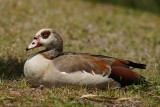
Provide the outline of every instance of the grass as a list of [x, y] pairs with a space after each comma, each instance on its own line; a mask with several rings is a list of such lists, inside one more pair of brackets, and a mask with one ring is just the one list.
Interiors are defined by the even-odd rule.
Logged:
[[[160, 72], [160, 38], [159, 34], [160, 26], [160, 19], [159, 15], [151, 12], [138, 10], [133, 8], [125, 7], [107, 3], [92, 2], [91, 0], [71, 0], [66, 1], [64, 0], [59, 1], [43, 0], [42, 1], [34, 0], [23, 1], [17, 0], [13, 1], [7, 0], [0, 0], [0, 13], [1, 17], [0, 24], [0, 105], [3, 106], [65, 106], [74, 106], [81, 107], [85, 106], [89, 107], [94, 106], [99, 107], [107, 105], [110, 106], [136, 106], [153, 107], [160, 106], [160, 78], [159, 80]], [[80, 88], [76, 89], [72, 87], [65, 87], [49, 89], [46, 88], [40, 89], [31, 88], [29, 84], [27, 84], [23, 74], [23, 65], [26, 59], [32, 54], [39, 50], [39, 49], [26, 53], [25, 48], [31, 41], [35, 33], [40, 29], [47, 27], [57, 29], [61, 34], [64, 40], [64, 51], [85, 52], [107, 55], [131, 60], [147, 64], [147, 69], [142, 71], [137, 69], [137, 72], [144, 76], [151, 83], [147, 88], [142, 85], [138, 86], [132, 86], [121, 89], [113, 89], [104, 90]], [[106, 97], [105, 100], [100, 100], [82, 99], [78, 98], [86, 94], [93, 94]], [[120, 98], [130, 98], [132, 99], [121, 100], [117, 100]], [[111, 97], [118, 98], [115, 100], [110, 99], [106, 101], [107, 98], [113, 98]]]

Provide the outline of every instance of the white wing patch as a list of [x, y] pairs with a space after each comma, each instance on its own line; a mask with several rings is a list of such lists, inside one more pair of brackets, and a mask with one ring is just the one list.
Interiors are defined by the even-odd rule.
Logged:
[[111, 70], [112, 70], [110, 66], [106, 65], [107, 68], [108, 66], [109, 71], [106, 73], [101, 74], [103, 75], [104, 78], [106, 76], [107, 77], [111, 74]]
[[61, 74], [65, 74], [64, 75], [68, 73], [65, 72], [61, 72]]
[[95, 75], [95, 73], [92, 69], [92, 74]]
[[110, 73], [111, 75], [111, 70], [112, 70], [110, 66], [106, 65], [109, 69], [109, 73], [107, 73], [109, 77]]
[[85, 74], [87, 74], [87, 72], [85, 70], [81, 71]]

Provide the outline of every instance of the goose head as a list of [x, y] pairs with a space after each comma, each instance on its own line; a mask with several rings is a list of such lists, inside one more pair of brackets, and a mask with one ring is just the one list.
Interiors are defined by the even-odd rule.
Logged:
[[49, 29], [42, 29], [38, 31], [34, 37], [32, 42], [31, 43], [26, 49], [27, 52], [29, 50], [32, 49], [39, 47], [43, 47], [42, 46], [46, 48], [46, 50], [50, 50], [53, 49], [60, 52], [63, 51], [63, 41], [59, 33], [57, 32], [53, 29], [47, 28]]

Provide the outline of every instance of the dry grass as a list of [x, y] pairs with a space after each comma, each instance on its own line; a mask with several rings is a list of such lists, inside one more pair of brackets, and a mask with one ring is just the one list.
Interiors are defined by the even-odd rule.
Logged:
[[[0, 13], [1, 17], [0, 24], [0, 105], [3, 106], [51, 106], [103, 106], [107, 105], [110, 106], [160, 106], [160, 78], [159, 80], [160, 72], [160, 38], [159, 34], [160, 26], [160, 19], [159, 15], [130, 8], [115, 6], [110, 4], [81, 0], [69, 0], [67, 1], [63, 0], [59, 1], [43, 0], [42, 1], [34, 0], [23, 1], [17, 0], [13, 1], [7, 0], [0, 0]], [[70, 87], [65, 87], [49, 89], [46, 88], [42, 89], [37, 89], [31, 88], [24, 78], [23, 73], [23, 65], [28, 56], [39, 50], [35, 50], [31, 52], [25, 52], [25, 48], [31, 41], [34, 34], [40, 29], [46, 27], [55, 28], [61, 33], [64, 40], [65, 51], [84, 52], [107, 55], [123, 58], [147, 64], [147, 69], [142, 71], [138, 70], [141, 75], [145, 76], [147, 80], [151, 83], [147, 88], [142, 85], [138, 86], [132, 86], [121, 89], [112, 90], [110, 89], [106, 90], [88, 89], [83, 88], [77, 89]], [[100, 101], [94, 101], [98, 98], [85, 99], [87, 98], [78, 99], [83, 95], [89, 95], [87, 94], [99, 95], [98, 99]]]

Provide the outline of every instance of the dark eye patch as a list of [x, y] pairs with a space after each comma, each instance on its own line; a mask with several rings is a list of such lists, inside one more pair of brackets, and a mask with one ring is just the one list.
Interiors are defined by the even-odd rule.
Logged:
[[43, 39], [47, 39], [50, 35], [51, 32], [47, 30], [43, 31], [41, 34]]
[[32, 45], [36, 44], [34, 43], [36, 42], [32, 42]]

